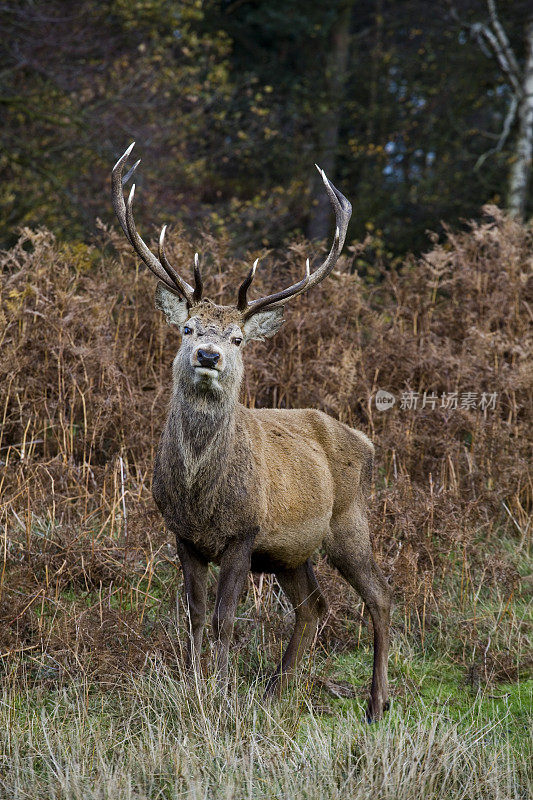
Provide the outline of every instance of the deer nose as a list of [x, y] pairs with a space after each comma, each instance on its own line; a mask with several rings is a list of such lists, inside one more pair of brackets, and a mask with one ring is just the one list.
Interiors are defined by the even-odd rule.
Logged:
[[213, 369], [216, 365], [220, 358], [220, 353], [216, 352], [199, 349], [197, 352], [197, 359], [200, 366]]

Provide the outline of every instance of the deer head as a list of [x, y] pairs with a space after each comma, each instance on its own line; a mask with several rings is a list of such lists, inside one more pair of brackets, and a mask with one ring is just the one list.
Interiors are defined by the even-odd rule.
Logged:
[[194, 287], [182, 278], [169, 263], [164, 248], [166, 225], [162, 229], [159, 241], [158, 258], [154, 255], [137, 232], [132, 210], [136, 184], [131, 187], [127, 203], [124, 199], [123, 186], [133, 174], [141, 160], [136, 162], [123, 179], [123, 171], [135, 143], [132, 143], [112, 169], [112, 194], [114, 208], [124, 233], [137, 254], [159, 280], [156, 290], [156, 307], [163, 311], [168, 323], [178, 327], [182, 335], [182, 341], [174, 362], [174, 376], [184, 390], [192, 390], [216, 398], [232, 388], [237, 393], [242, 377], [242, 349], [249, 340], [263, 340], [274, 335], [282, 325], [284, 306], [293, 298], [315, 286], [330, 274], [342, 250], [351, 213], [351, 204], [328, 179], [324, 172], [317, 166], [336, 216], [336, 228], [332, 247], [325, 261], [311, 273], [308, 258], [304, 277], [298, 282], [282, 290], [261, 298], [249, 300], [247, 295], [257, 268], [257, 259], [238, 290], [236, 304], [227, 306], [218, 305], [203, 297], [203, 286], [197, 254], [194, 263]]

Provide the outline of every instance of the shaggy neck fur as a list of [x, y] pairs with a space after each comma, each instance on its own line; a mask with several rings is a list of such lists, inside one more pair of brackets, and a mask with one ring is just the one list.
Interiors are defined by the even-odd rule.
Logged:
[[181, 374], [179, 370], [174, 370], [173, 391], [166, 429], [168, 450], [185, 486], [195, 494], [201, 492], [205, 503], [209, 496], [213, 495], [226, 470], [234, 444], [235, 432], [235, 414], [238, 398], [239, 386], [219, 387], [212, 385], [208, 382], [195, 384]]

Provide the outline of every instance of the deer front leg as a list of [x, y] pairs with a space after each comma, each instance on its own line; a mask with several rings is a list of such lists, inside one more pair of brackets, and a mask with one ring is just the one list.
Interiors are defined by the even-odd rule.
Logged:
[[206, 611], [207, 578], [208, 562], [197, 553], [193, 547], [183, 540], [177, 539], [177, 549], [182, 567], [184, 580], [184, 592], [188, 623], [187, 666], [197, 668], [199, 665]]
[[220, 688], [226, 690], [228, 677], [228, 664], [229, 648], [233, 632], [235, 615], [239, 598], [246, 582], [247, 576], [250, 570], [253, 537], [233, 541], [225, 550], [221, 560], [214, 615], [212, 621], [216, 652], [216, 671]]

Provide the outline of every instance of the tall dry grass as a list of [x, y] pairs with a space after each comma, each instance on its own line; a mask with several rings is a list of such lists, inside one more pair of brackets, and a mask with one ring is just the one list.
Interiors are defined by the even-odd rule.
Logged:
[[457, 721], [450, 720], [446, 704], [436, 711], [417, 699], [403, 717], [392, 712], [381, 726], [364, 725], [362, 705], [348, 706], [325, 719], [299, 688], [294, 689], [290, 703], [265, 705], [256, 685], [239, 686], [223, 701], [206, 682], [188, 684], [183, 675], [173, 676], [153, 661], [143, 676], [129, 679], [121, 693], [93, 695], [85, 683], [72, 683], [63, 691], [43, 699], [7, 686], [0, 697], [0, 760], [10, 768], [0, 773], [1, 797], [76, 800], [123, 800], [226, 798], [234, 800], [308, 798], [312, 800], [366, 800], [370, 797], [391, 800], [527, 800], [533, 786], [526, 761], [518, 754], [507, 729], [509, 712], [488, 722], [480, 722], [478, 702]]
[[[531, 231], [490, 207], [485, 222], [434, 245], [430, 252], [369, 287], [351, 272], [349, 255], [321, 287], [293, 304], [276, 339], [249, 347], [242, 401], [254, 406], [316, 406], [367, 432], [377, 445], [375, 485], [371, 499], [371, 522], [377, 555], [395, 588], [398, 606], [395, 629], [423, 643], [440, 636], [451, 658], [485, 680], [516, 677], [521, 665], [514, 643], [527, 635], [513, 600], [522, 589], [516, 559], [529, 556], [532, 489], [529, 465], [531, 434], [531, 346], [532, 288]], [[179, 571], [173, 548], [150, 498], [151, 465], [168, 398], [171, 360], [179, 341], [153, 308], [154, 278], [136, 264], [119, 234], [103, 230], [101, 244], [93, 247], [62, 245], [49, 232], [24, 230], [17, 245], [2, 256], [0, 396], [0, 487], [1, 497], [0, 654], [5, 670], [53, 683], [78, 674], [114, 680], [155, 656], [172, 665], [176, 646], [170, 623]], [[350, 648], [369, 635], [364, 610], [319, 556], [318, 569], [330, 601], [330, 611], [317, 643], [328, 650]], [[233, 262], [225, 241], [204, 240], [208, 295], [219, 301], [231, 302], [246, 265]], [[273, 580], [250, 582], [247, 610], [269, 623], [261, 646], [279, 652], [280, 609], [287, 610]], [[255, 291], [262, 292], [300, 274], [309, 245], [298, 243], [282, 258], [265, 257]], [[440, 395], [454, 391], [498, 394], [495, 409], [441, 408]], [[401, 409], [399, 398], [404, 391], [436, 393], [436, 408]], [[175, 233], [170, 253], [174, 263], [186, 273], [193, 258], [191, 244]], [[388, 412], [377, 411], [373, 399], [378, 388], [392, 391], [399, 400]], [[487, 587], [495, 594], [491, 611], [481, 608]], [[497, 545], [502, 536], [512, 544], [513, 554]], [[250, 639], [250, 626], [243, 623], [237, 636]]]

